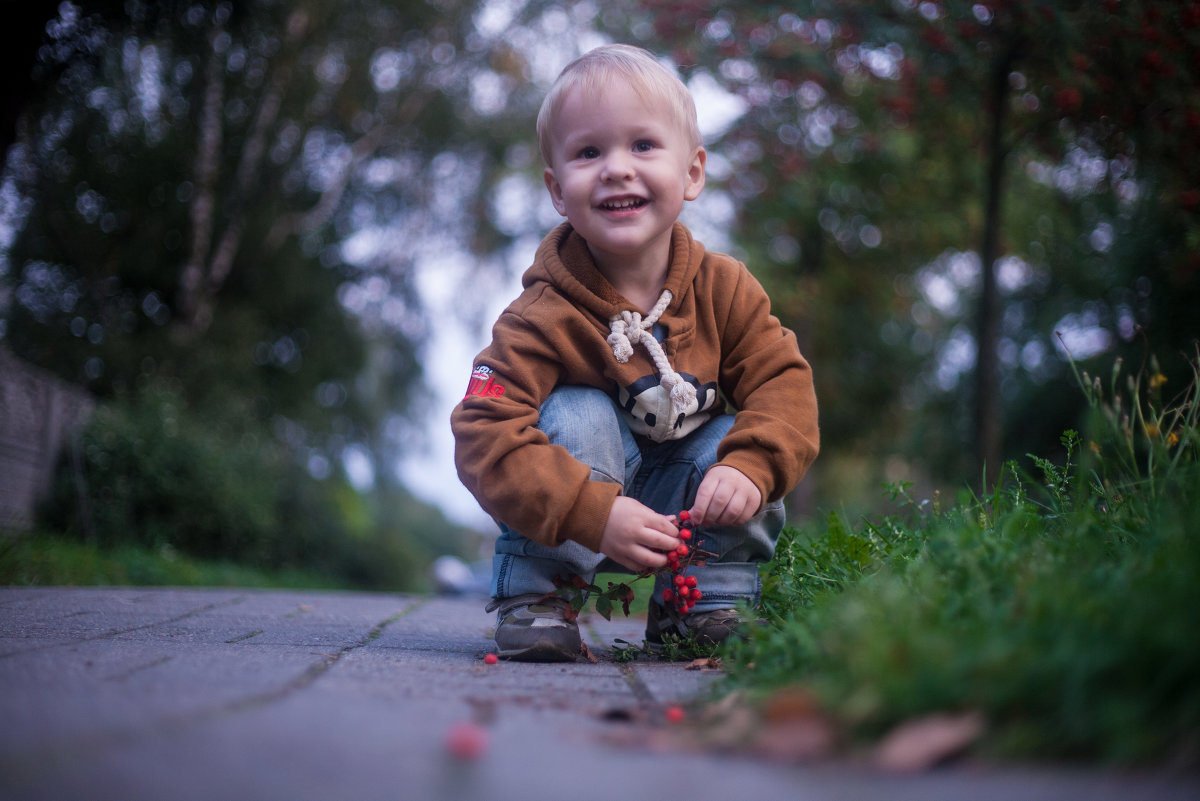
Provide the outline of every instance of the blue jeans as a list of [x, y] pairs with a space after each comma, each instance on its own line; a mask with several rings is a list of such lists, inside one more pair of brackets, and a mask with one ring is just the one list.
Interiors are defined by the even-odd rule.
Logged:
[[[716, 461], [717, 446], [733, 424], [732, 415], [718, 415], [683, 439], [656, 444], [636, 440], [611, 397], [598, 389], [575, 386], [559, 386], [540, 407], [538, 429], [592, 469], [592, 479], [620, 484], [624, 494], [667, 516], [690, 508], [704, 474]], [[783, 502], [773, 502], [743, 525], [699, 529], [697, 545], [718, 555], [703, 565], [690, 568], [704, 594], [694, 611], [730, 608], [743, 601], [756, 606], [761, 590], [757, 564], [770, 560], [784, 523]], [[554, 578], [574, 573], [591, 582], [597, 571], [629, 572], [625, 568], [571, 540], [554, 547], [537, 544], [502, 523], [493, 558], [492, 595], [497, 598], [554, 591]], [[662, 578], [656, 578], [655, 597], [667, 586]]]

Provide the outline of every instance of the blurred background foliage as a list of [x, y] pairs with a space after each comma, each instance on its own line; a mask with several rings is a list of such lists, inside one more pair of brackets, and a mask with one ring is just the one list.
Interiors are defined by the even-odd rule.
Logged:
[[[315, 565], [358, 586], [418, 587], [433, 554], [475, 552], [477, 536], [411, 496], [395, 472], [396, 461], [449, 436], [443, 419], [429, 417], [434, 334], [449, 327], [478, 332], [496, 295], [530, 259], [536, 239], [558, 219], [545, 200], [532, 125], [541, 96], [566, 60], [605, 40], [638, 43], [668, 58], [701, 99], [736, 111], [709, 132], [708, 223], [770, 288], [778, 315], [797, 332], [816, 369], [825, 452], [792, 503], [794, 513], [870, 506], [882, 482], [915, 481], [919, 491], [996, 474], [999, 459], [1051, 451], [1082, 412], [1066, 357], [1137, 365], [1156, 352], [1168, 387], [1184, 388], [1200, 290], [1200, 3], [862, 0], [735, 4], [680, 0], [561, 3], [532, 0], [161, 2], [29, 2], [6, 28], [5, 170], [0, 195], [0, 343], [94, 394], [101, 407], [60, 481], [43, 523], [101, 543], [130, 541], [273, 566]], [[430, 284], [454, 281], [452, 315], [427, 303]]]

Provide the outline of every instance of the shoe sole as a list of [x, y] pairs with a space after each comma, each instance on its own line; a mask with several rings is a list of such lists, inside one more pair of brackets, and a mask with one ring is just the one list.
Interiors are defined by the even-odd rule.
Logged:
[[499, 658], [511, 661], [538, 662], [576, 662], [579, 652], [571, 653], [556, 645], [548, 643], [540, 643], [525, 648], [504, 650], [499, 648], [496, 653]]

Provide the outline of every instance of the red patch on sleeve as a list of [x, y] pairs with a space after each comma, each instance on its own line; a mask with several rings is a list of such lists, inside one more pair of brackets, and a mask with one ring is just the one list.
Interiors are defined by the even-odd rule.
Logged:
[[487, 397], [501, 397], [504, 393], [504, 387], [496, 382], [493, 368], [486, 365], [477, 365], [473, 369], [467, 390], [464, 396], [464, 400], [470, 396]]

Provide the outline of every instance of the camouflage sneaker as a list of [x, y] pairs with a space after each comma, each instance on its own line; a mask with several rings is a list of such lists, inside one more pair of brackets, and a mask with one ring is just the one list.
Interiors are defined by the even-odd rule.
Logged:
[[570, 608], [566, 600], [552, 595], [548, 597], [535, 593], [495, 599], [486, 607], [487, 611], [498, 611], [494, 637], [499, 657], [517, 661], [548, 662], [574, 661], [583, 649], [577, 622], [564, 618], [564, 612]]
[[715, 645], [723, 642], [732, 636], [738, 636], [741, 623], [737, 610], [729, 608], [694, 612], [681, 615], [653, 601], [649, 605], [646, 633], [646, 641], [651, 650], [656, 650], [662, 646], [664, 633], [684, 638], [691, 637], [700, 645]]

